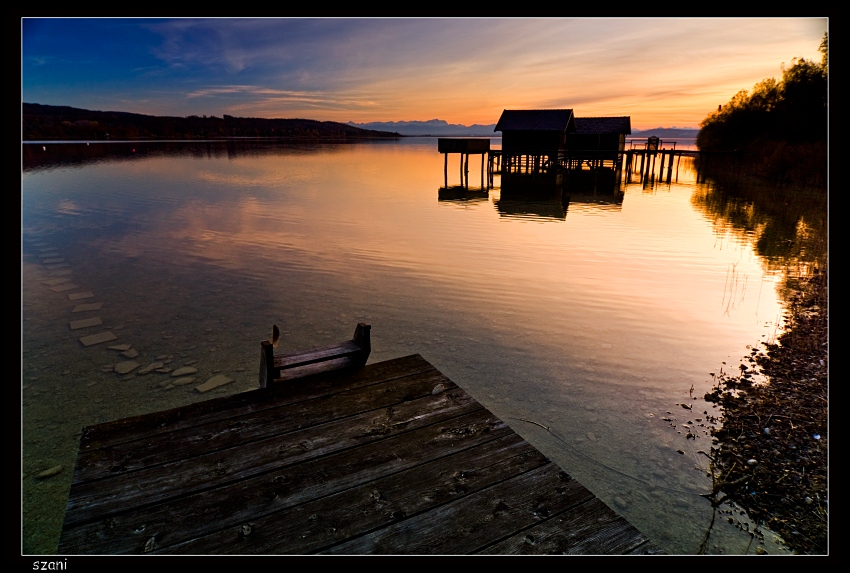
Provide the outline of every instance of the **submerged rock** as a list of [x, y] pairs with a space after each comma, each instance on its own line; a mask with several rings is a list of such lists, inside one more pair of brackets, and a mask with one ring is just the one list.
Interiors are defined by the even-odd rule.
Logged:
[[39, 473], [36, 477], [39, 479], [43, 479], [54, 476], [60, 473], [65, 468], [61, 465], [56, 465]]
[[131, 372], [140, 366], [139, 362], [133, 361], [125, 361], [115, 365], [115, 372], [122, 374], [127, 374]]
[[223, 375], [218, 375], [211, 378], [206, 382], [196, 387], [195, 390], [200, 393], [204, 393], [208, 391], [230, 383], [234, 382], [234, 379], [229, 378]]
[[154, 362], [139, 371], [138, 374], [146, 374], [153, 371], [164, 367], [164, 364], [161, 362]]
[[193, 367], [183, 367], [173, 371], [171, 374], [172, 377], [180, 377], [198, 373], [198, 369]]

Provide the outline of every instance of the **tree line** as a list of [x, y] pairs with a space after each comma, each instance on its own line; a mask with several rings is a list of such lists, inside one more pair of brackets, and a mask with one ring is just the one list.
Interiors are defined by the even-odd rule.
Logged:
[[813, 163], [810, 167], [818, 170], [805, 178], [825, 181], [828, 114], [828, 37], [825, 33], [818, 50], [823, 54], [820, 62], [795, 57], [789, 67], [782, 66], [782, 79], [767, 78], [756, 84], [751, 91], [741, 90], [727, 103], [708, 115], [701, 123], [696, 143], [699, 149], [705, 151], [739, 151], [743, 159], [752, 163], [759, 174], [784, 179], [800, 178], [799, 168], [791, 165], [792, 161]]
[[221, 117], [192, 115], [187, 117], [152, 116], [125, 112], [105, 111], [94, 111], [70, 107], [22, 103], [22, 141], [57, 140], [78, 140], [203, 139], [240, 138], [249, 137], [311, 139], [354, 139], [400, 137], [394, 133], [357, 128], [343, 123], [302, 119], [273, 119], [236, 117], [225, 115]]

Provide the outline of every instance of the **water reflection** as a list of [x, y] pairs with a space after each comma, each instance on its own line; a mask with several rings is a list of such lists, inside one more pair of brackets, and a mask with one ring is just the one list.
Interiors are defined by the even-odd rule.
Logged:
[[528, 218], [540, 220], [565, 220], [569, 203], [564, 185], [563, 172], [552, 171], [543, 173], [532, 174], [516, 173], [504, 173], [501, 177], [501, 190], [499, 199], [494, 200], [494, 206], [501, 217], [513, 217]]
[[489, 190], [485, 188], [470, 188], [464, 185], [455, 185], [457, 186], [441, 187], [438, 191], [438, 201], [453, 202], [468, 202], [472, 203], [485, 202], [489, 199]]
[[[444, 162], [431, 139], [398, 142], [297, 147], [212, 144], [164, 146], [137, 144], [135, 156], [91, 156], [75, 148], [66, 159], [26, 165], [22, 178], [23, 272], [23, 434], [25, 547], [48, 553], [57, 539], [70, 479], [70, 470], [42, 482], [33, 476], [54, 465], [72, 467], [83, 425], [164, 409], [207, 398], [193, 393], [191, 386], [168, 388], [164, 374], [120, 375], [110, 368], [122, 357], [105, 346], [82, 347], [68, 325], [73, 308], [65, 293], [50, 291], [51, 272], [39, 256], [56, 251], [65, 261], [75, 284], [96, 296], [103, 325], [136, 350], [144, 365], [162, 355], [176, 366], [191, 362], [201, 377], [220, 372], [236, 380], [215, 396], [256, 387], [257, 348], [273, 322], [282, 326], [284, 351], [308, 348], [347, 338], [353, 321], [373, 324], [373, 362], [419, 352], [669, 552], [695, 552], [708, 520], [707, 477], [694, 470], [702, 461], [696, 445], [663, 420], [693, 385], [697, 397], [708, 391], [718, 361], [739, 359], [765, 332], [773, 332], [781, 304], [775, 294], [776, 277], [767, 272], [749, 237], [715, 225], [704, 209], [695, 208], [693, 171], [683, 163], [679, 181], [645, 188], [639, 184], [610, 185], [610, 180], [532, 182], [496, 177], [492, 191], [444, 186]], [[748, 540], [731, 531], [720, 535], [718, 552], [744, 552]], [[735, 308], [728, 307], [730, 266], [748, 287], [734, 291]], [[523, 224], [529, 216], [566, 225]], [[472, 161], [470, 180], [482, 177]], [[523, 417], [551, 428], [518, 422]]]
[[743, 238], [752, 241], [757, 251], [771, 270], [781, 270], [791, 266], [807, 275], [816, 266], [823, 265], [826, 259], [827, 213], [827, 193], [821, 190], [774, 186], [740, 177], [719, 178], [715, 175], [708, 184], [700, 187], [692, 196], [693, 204], [708, 215], [718, 228], [728, 230]]
[[[71, 143], [47, 141], [22, 144], [22, 167], [24, 171], [67, 166], [82, 166], [105, 162], [138, 160], [155, 157], [218, 158], [233, 160], [241, 158], [310, 153], [321, 149], [326, 152], [332, 149], [342, 150], [348, 145], [356, 145], [352, 142], [341, 142], [330, 146], [326, 143], [314, 143], [294, 142], [290, 139], [264, 139], [189, 141], [104, 141]], [[375, 146], [388, 142], [374, 141]]]
[[565, 221], [570, 204], [578, 204], [618, 209], [622, 204], [624, 196], [617, 171], [609, 169], [558, 171], [534, 174], [512, 173], [502, 173], [500, 179], [500, 197], [493, 202], [501, 217], [513, 217], [534, 219], [542, 221], [551, 220]]

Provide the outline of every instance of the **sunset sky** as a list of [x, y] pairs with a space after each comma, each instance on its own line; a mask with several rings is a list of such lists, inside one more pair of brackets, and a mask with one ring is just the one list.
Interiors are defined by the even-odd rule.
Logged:
[[577, 116], [630, 115], [633, 129], [676, 126], [696, 128], [701, 120], [743, 88], [748, 90], [765, 77], [781, 77], [781, 65], [799, 56], [820, 61], [818, 47], [828, 27], [828, 18], [757, 18], [399, 19], [26, 19], [22, 20], [22, 102], [171, 116], [202, 115], [311, 119], [354, 122], [442, 119], [454, 124], [496, 123], [503, 109], [572, 108]]

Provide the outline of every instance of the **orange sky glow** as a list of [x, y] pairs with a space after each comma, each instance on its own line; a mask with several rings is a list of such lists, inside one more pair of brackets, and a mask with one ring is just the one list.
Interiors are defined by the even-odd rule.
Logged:
[[820, 60], [819, 44], [828, 27], [828, 18], [643, 18], [490, 19], [22, 19], [22, 102], [173, 116], [199, 115], [303, 118], [348, 122], [431, 120], [437, 118], [466, 125], [496, 123], [503, 109], [572, 108], [578, 116], [630, 115], [633, 129], [676, 126], [696, 128], [705, 116], [739, 92], [768, 77], [781, 77], [781, 65], [797, 57]]

